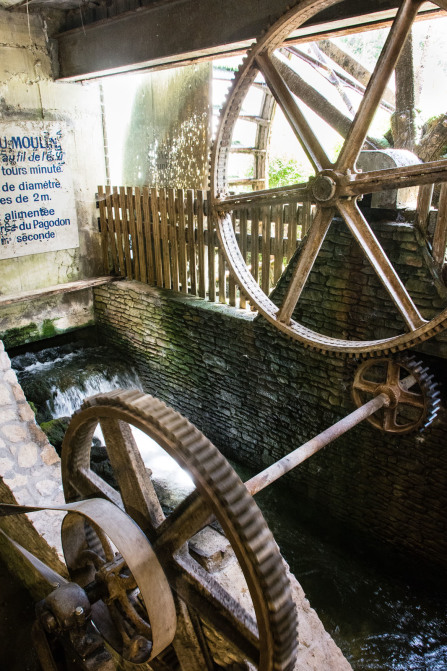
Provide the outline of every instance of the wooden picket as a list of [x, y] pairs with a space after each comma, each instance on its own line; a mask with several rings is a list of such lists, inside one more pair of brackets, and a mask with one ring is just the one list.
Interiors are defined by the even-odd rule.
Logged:
[[[143, 282], [242, 308], [249, 308], [249, 303], [230, 273], [210, 215], [210, 193], [201, 190], [146, 187], [98, 186], [98, 203], [104, 271]], [[242, 208], [232, 213], [232, 222], [243, 258], [248, 264], [255, 279], [267, 295], [277, 282], [303, 234], [309, 228], [312, 218], [311, 203], [293, 203], [279, 205]]]

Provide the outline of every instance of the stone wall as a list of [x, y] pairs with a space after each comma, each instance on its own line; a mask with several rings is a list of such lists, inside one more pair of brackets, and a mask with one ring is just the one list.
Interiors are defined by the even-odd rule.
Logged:
[[[34, 414], [28, 403], [13, 371], [1, 340], [0, 343], [0, 501], [14, 503], [29, 506], [44, 506], [49, 503], [56, 505], [64, 502], [61, 483], [60, 462], [58, 455], [34, 420]], [[60, 573], [67, 575], [62, 559], [60, 536], [60, 524], [63, 514], [49, 511], [2, 518], [0, 524], [0, 554], [7, 564], [10, 571], [16, 574], [27, 587], [35, 598], [42, 598], [44, 591], [36, 573], [26, 564], [11, 544], [1, 534], [1, 530]]]
[[8, 350], [12, 348], [92, 325], [94, 321], [93, 296], [91, 288], [86, 288], [78, 291], [48, 295], [44, 293], [21, 300], [11, 304], [2, 305], [2, 300], [0, 297], [0, 337]]
[[[282, 335], [261, 319], [253, 319], [253, 314], [128, 281], [99, 287], [95, 291], [96, 318], [101, 337], [119, 347], [137, 365], [146, 390], [162, 399], [187, 416], [227, 455], [261, 470], [356, 408], [351, 399], [351, 386], [358, 362], [328, 356], [306, 349]], [[447, 497], [446, 415], [444, 409], [426, 433], [399, 436], [381, 433], [365, 422], [336, 441], [286, 477], [305, 505], [313, 504], [343, 523], [347, 529], [366, 533], [384, 545], [444, 567], [447, 562], [447, 542], [445, 512]]]
[[104, 157], [103, 134], [99, 90], [98, 84], [77, 84], [53, 80], [57, 75], [57, 55], [54, 49], [54, 43], [48, 36], [57, 32], [57, 12], [52, 16], [0, 11], [0, 119], [4, 122], [22, 122], [53, 121], [61, 124], [72, 139], [69, 160], [70, 169], [73, 177], [73, 185], [79, 234], [79, 247], [0, 260], [0, 295], [4, 296], [76, 280], [101, 274], [101, 258], [95, 195], [97, 185], [104, 182]]

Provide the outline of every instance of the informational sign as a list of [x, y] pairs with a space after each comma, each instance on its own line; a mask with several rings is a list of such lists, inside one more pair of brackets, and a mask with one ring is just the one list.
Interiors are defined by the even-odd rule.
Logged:
[[78, 247], [79, 239], [71, 171], [69, 167], [70, 142], [71, 138], [61, 124], [56, 122], [33, 121], [5, 123], [0, 124], [0, 260], [27, 255]]

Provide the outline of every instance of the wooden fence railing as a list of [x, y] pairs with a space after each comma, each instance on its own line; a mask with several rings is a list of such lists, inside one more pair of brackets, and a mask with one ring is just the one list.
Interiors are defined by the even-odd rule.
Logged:
[[[98, 196], [104, 268], [106, 272], [113, 272], [128, 278], [244, 308], [248, 304], [229, 272], [208, 212], [209, 194], [202, 190], [137, 187], [108, 187], [98, 186]], [[243, 209], [233, 213], [233, 222], [241, 251], [254, 277], [267, 294], [273, 288], [294, 252], [298, 242], [309, 228], [312, 218], [311, 203], [294, 203]]]

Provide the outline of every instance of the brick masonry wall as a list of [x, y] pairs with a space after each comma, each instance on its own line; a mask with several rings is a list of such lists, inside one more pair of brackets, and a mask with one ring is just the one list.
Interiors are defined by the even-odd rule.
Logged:
[[[228, 456], [260, 470], [309, 439], [353, 410], [351, 385], [358, 362], [328, 356], [305, 349], [297, 342], [292, 342], [261, 319], [254, 319], [252, 314], [137, 283], [126, 281], [95, 288], [96, 318], [101, 337], [120, 348], [139, 369], [146, 391], [160, 398], [187, 416]], [[286, 477], [304, 504], [312, 502], [351, 529], [362, 532], [407, 554], [445, 567], [447, 560], [447, 543], [445, 513], [447, 498], [446, 414], [444, 410], [426, 433], [403, 436], [384, 434], [365, 423], [346, 434]]]

